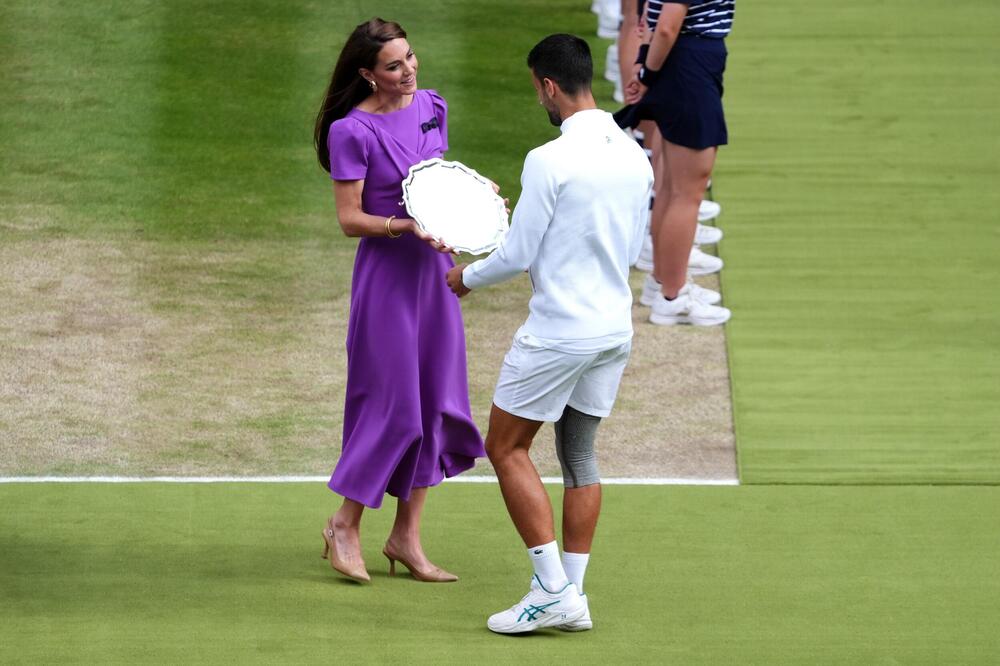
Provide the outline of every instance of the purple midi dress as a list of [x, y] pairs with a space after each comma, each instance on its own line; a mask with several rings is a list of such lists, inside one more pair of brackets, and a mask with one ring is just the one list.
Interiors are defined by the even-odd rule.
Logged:
[[[332, 491], [373, 508], [379, 507], [386, 492], [406, 501], [414, 488], [433, 486], [474, 466], [476, 458], [485, 456], [482, 438], [470, 414], [463, 321], [458, 300], [448, 289], [444, 275], [454, 263], [451, 256], [439, 253], [410, 233], [397, 238], [365, 237], [359, 241], [353, 272], [350, 311], [346, 344], [348, 361], [342, 453], [328, 484]], [[447, 149], [447, 105], [435, 91], [419, 90], [406, 108], [387, 114], [371, 114], [356, 109], [330, 126], [329, 140], [332, 180], [364, 180], [361, 209], [370, 215], [406, 217], [401, 184], [411, 165], [428, 158], [441, 157]]]

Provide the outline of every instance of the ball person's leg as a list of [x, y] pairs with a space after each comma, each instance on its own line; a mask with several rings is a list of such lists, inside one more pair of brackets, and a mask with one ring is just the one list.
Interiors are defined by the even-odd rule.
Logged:
[[[661, 282], [663, 295], [674, 299], [687, 282], [687, 268], [696, 230], [699, 207], [716, 158], [717, 148], [713, 147], [697, 150], [663, 140], [665, 170], [668, 182], [668, 195], [654, 242], [656, 277]], [[655, 205], [659, 205], [662, 194], [658, 186]]]

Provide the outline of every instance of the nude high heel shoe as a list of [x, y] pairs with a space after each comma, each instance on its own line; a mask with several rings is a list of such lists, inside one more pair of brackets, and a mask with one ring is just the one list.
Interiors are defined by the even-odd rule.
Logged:
[[399, 561], [409, 570], [414, 579], [424, 582], [454, 582], [458, 580], [458, 577], [438, 567], [431, 569], [422, 571], [418, 569], [405, 558], [391, 551], [387, 543], [383, 550], [383, 554], [389, 561], [390, 565], [389, 576], [395, 576], [395, 562]]
[[333, 518], [330, 517], [323, 531], [324, 549], [321, 557], [325, 559], [329, 559], [330, 564], [333, 569], [350, 578], [362, 582], [370, 582], [370, 577], [362, 561], [355, 564], [350, 564], [341, 559], [337, 551], [334, 537]]

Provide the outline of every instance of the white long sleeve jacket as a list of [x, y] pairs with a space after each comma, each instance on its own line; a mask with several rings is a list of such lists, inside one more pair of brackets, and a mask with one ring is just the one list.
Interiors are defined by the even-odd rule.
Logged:
[[637, 143], [618, 127], [609, 113], [597, 109], [577, 112], [561, 123], [561, 136], [527, 153], [522, 174], [522, 192], [515, 208], [510, 230], [495, 252], [465, 268], [462, 278], [468, 288], [475, 289], [505, 281], [528, 269], [533, 289], [528, 318], [516, 335], [532, 344], [571, 353], [591, 353], [615, 347], [632, 338], [632, 294], [628, 282], [629, 267], [638, 257], [645, 232], [653, 174], [647, 156]]

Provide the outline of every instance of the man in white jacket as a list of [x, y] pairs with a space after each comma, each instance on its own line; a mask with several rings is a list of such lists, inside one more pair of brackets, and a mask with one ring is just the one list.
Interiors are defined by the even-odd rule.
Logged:
[[[588, 599], [583, 594], [583, 579], [600, 510], [601, 490], [592, 443], [598, 422], [610, 413], [630, 350], [632, 334], [632, 295], [627, 276], [641, 249], [653, 174], [643, 150], [617, 127], [611, 115], [597, 108], [591, 90], [593, 66], [588, 45], [578, 37], [563, 34], [549, 36], [534, 47], [527, 59], [539, 100], [562, 135], [528, 153], [522, 173], [522, 190], [508, 235], [491, 255], [468, 266], [456, 265], [447, 275], [448, 284], [458, 296], [529, 271], [533, 291], [527, 321], [518, 329], [500, 372], [485, 446], [498, 476], [508, 511], [526, 546], [535, 571], [528, 594], [518, 604], [489, 618], [488, 627], [497, 633], [519, 633], [550, 625], [574, 631], [592, 628]], [[542, 422], [555, 422], [556, 444], [565, 483], [562, 559], [556, 542], [551, 504], [528, 452]]]

